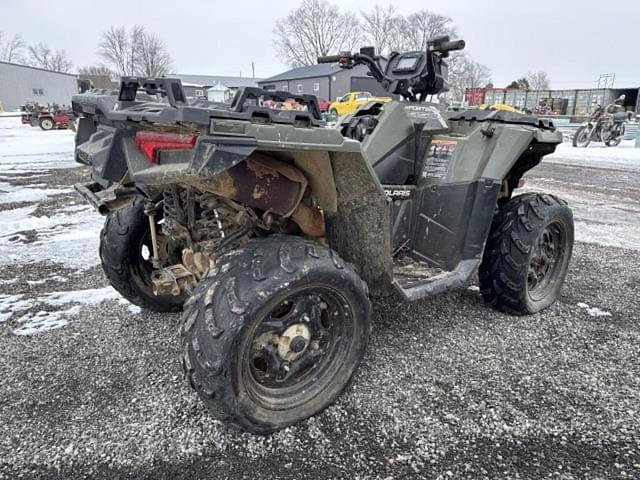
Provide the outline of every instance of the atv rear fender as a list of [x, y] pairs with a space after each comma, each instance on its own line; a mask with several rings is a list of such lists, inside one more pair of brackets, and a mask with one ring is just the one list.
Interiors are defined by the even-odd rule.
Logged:
[[[354, 264], [374, 293], [387, 293], [391, 284], [390, 212], [389, 203], [375, 173], [362, 156], [359, 143], [345, 138], [335, 129], [302, 129], [287, 125], [273, 126], [227, 120], [212, 119], [209, 129], [202, 129], [194, 150], [170, 150], [161, 152], [157, 164], [151, 163], [135, 144], [135, 134], [141, 128], [137, 122], [115, 123], [102, 118], [98, 124], [92, 116], [85, 113], [80, 125], [76, 150], [77, 161], [92, 166], [94, 179], [101, 185], [78, 186], [81, 194], [104, 213], [109, 210], [109, 204], [120, 206], [113, 194], [113, 189], [103, 190], [112, 183], [157, 188], [172, 184], [190, 185], [234, 198], [233, 193], [218, 191], [219, 187], [230, 186], [237, 193], [237, 181], [228, 181], [235, 172], [252, 170], [243, 167], [258, 158], [291, 165], [304, 174], [314, 198], [325, 214], [326, 236], [330, 244], [345, 260]], [[305, 231], [304, 222], [318, 223], [308, 210], [303, 214], [286, 210], [285, 206], [298, 205], [300, 191], [287, 188], [271, 188], [264, 198], [281, 200], [281, 213], [290, 214]], [[256, 200], [252, 195], [253, 189], [242, 186], [243, 198], [234, 197], [248, 204]]]

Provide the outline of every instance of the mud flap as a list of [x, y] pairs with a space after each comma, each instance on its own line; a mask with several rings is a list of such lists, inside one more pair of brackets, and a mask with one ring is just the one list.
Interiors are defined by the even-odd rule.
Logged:
[[367, 282], [371, 294], [375, 296], [384, 296], [392, 293], [392, 265], [390, 228], [390, 206], [385, 194], [378, 182], [373, 171], [359, 153], [347, 153], [331, 152], [331, 159], [337, 191], [337, 213], [326, 213], [327, 236], [331, 248], [337, 251], [342, 258], [354, 265], [362, 278]]

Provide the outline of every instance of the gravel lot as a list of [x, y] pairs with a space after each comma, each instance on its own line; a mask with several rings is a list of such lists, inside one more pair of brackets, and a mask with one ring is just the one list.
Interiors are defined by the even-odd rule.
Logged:
[[[353, 386], [332, 408], [300, 425], [267, 437], [229, 432], [210, 418], [198, 399], [183, 382], [177, 357], [179, 316], [144, 313], [114, 296], [96, 263], [95, 236], [101, 222], [67, 188], [87, 174], [78, 168], [50, 168], [21, 160], [33, 145], [60, 142], [60, 165], [70, 166], [72, 136], [65, 132], [42, 132], [3, 121], [0, 125], [0, 371], [0, 479], [33, 478], [130, 478], [141, 479], [208, 478], [348, 478], [352, 479], [453, 478], [601, 479], [640, 478], [640, 305], [637, 300], [640, 293], [640, 151], [637, 168], [607, 170], [563, 164], [559, 155], [528, 177], [528, 188], [566, 194], [576, 206], [577, 242], [562, 301], [539, 315], [515, 318], [486, 308], [474, 287], [412, 304], [375, 303], [374, 328], [367, 356]], [[3, 140], [12, 153], [3, 155]], [[35, 190], [49, 191], [41, 199]], [[609, 188], [596, 187], [605, 179]]]

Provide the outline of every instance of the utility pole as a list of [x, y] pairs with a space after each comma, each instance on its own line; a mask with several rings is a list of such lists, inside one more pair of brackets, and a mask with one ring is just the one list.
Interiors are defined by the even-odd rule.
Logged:
[[251, 62], [252, 72], [252, 78], [255, 79], [255, 66], [253, 61]]
[[606, 89], [613, 88], [615, 81], [615, 73], [603, 73], [605, 74], [600, 74], [600, 76], [597, 83], [597, 88], [600, 89]]

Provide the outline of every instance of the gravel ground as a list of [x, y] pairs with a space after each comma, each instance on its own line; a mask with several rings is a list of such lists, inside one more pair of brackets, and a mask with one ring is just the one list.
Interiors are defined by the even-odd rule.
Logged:
[[[65, 326], [27, 337], [13, 334], [21, 321], [14, 315], [0, 325], [0, 479], [33, 478], [173, 479], [178, 478], [350, 478], [354, 479], [449, 478], [539, 478], [582, 479], [640, 478], [640, 337], [638, 325], [640, 318], [640, 250], [577, 242], [566, 285], [560, 302], [537, 316], [514, 317], [487, 309], [473, 287], [412, 304], [379, 301], [374, 307], [374, 327], [367, 356], [352, 387], [335, 404], [319, 416], [268, 437], [230, 432], [214, 421], [182, 380], [178, 359], [178, 315], [162, 315], [139, 311], [115, 299], [81, 307]], [[36, 300], [57, 290], [101, 289], [107, 283], [97, 265], [83, 270], [45, 262], [0, 264], [0, 292]], [[553, 179], [586, 184], [599, 173], [570, 176], [559, 167], [548, 166], [529, 179], [530, 187], [558, 188]], [[58, 189], [82, 177], [79, 170], [58, 169], [30, 181]], [[71, 193], [60, 193], [39, 202], [38, 209], [45, 213], [76, 202]], [[20, 208], [23, 204], [3, 204], [1, 210]], [[86, 252], [87, 258], [95, 265], [95, 252]]]

